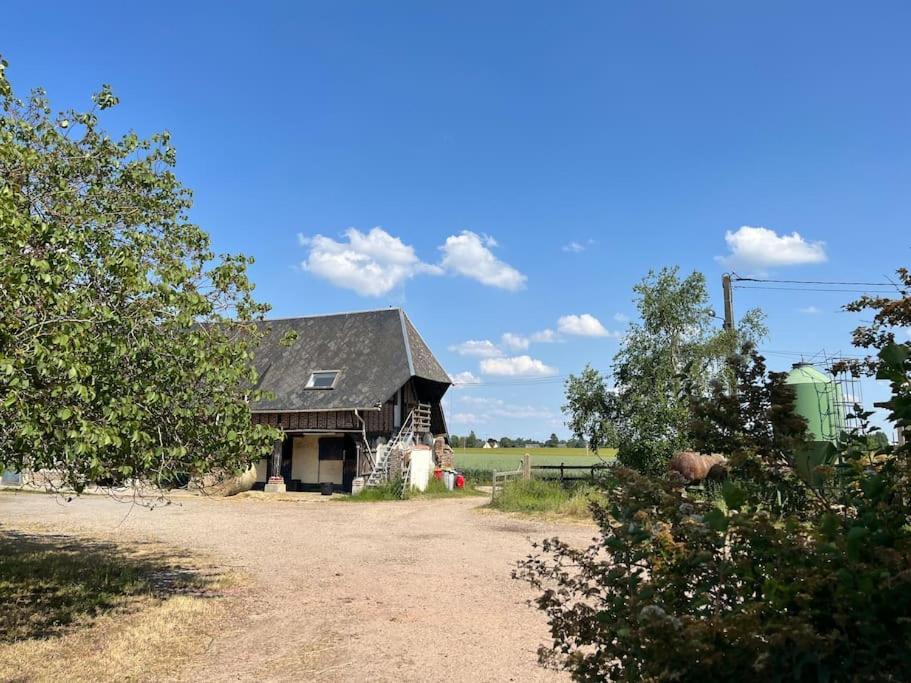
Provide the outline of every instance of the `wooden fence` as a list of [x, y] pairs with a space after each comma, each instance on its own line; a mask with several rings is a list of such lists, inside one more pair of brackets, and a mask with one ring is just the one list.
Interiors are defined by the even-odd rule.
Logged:
[[521, 477], [524, 477], [524, 470], [520, 467], [519, 469], [502, 472], [494, 470], [492, 474], [491, 502], [494, 502], [497, 492], [499, 482], [500, 488], [508, 481], [513, 481]]
[[507, 471], [492, 471], [491, 503], [495, 500], [498, 489], [498, 481], [500, 490], [507, 481], [513, 481], [521, 478], [525, 480], [531, 479], [533, 470], [550, 471], [559, 471], [559, 480], [562, 484], [566, 479], [572, 479], [577, 477], [566, 477], [566, 472], [581, 471], [588, 471], [593, 480], [597, 473], [609, 467], [606, 463], [596, 463], [588, 465], [567, 465], [561, 461], [560, 465], [532, 465], [530, 454], [524, 454], [519, 469]]
[[559, 465], [547, 465], [533, 466], [532, 470], [559, 471], [559, 481], [562, 482], [566, 479], [572, 479], [577, 477], [566, 477], [566, 472], [581, 471], [588, 471], [593, 480], [597, 473], [611, 466], [603, 463], [599, 463], [588, 465], [567, 465], [563, 462]]

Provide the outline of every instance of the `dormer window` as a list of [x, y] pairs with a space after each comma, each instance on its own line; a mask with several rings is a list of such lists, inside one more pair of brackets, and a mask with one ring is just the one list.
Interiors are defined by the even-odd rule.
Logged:
[[336, 369], [332, 371], [316, 371], [311, 374], [306, 385], [306, 388], [311, 389], [333, 389], [337, 380], [339, 373]]

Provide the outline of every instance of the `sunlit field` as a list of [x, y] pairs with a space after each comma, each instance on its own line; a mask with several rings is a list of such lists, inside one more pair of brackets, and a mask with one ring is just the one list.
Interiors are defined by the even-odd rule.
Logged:
[[615, 449], [604, 449], [595, 455], [585, 449], [577, 448], [501, 448], [495, 449], [473, 448], [454, 448], [454, 463], [457, 468], [474, 471], [503, 471], [519, 468], [523, 456], [527, 453], [532, 456], [532, 465], [590, 465], [612, 460], [615, 454]]

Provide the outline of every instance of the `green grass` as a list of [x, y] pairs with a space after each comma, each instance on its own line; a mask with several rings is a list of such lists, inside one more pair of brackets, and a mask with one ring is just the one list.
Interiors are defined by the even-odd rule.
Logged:
[[[459, 471], [464, 472], [469, 479], [479, 483], [490, 483], [492, 470], [503, 471], [514, 470], [518, 468], [525, 453], [531, 454], [532, 466], [539, 465], [591, 465], [613, 460], [615, 453], [614, 449], [604, 449], [599, 456], [588, 453], [585, 449], [565, 448], [541, 448], [533, 449], [515, 448], [479, 449], [454, 449], [454, 465]], [[569, 477], [585, 476], [589, 474], [583, 470], [574, 472], [570, 471], [565, 474]], [[558, 476], [558, 472], [552, 471], [547, 475]], [[544, 475], [539, 470], [538, 475]]]
[[562, 486], [557, 482], [535, 479], [508, 482], [489, 506], [500, 511], [549, 516], [566, 516], [578, 518], [591, 518], [590, 504], [594, 501], [604, 501], [603, 494], [596, 488], [588, 484], [580, 484], [570, 487]]
[[[423, 493], [413, 489], [408, 495], [408, 499], [429, 499], [487, 495], [473, 487], [466, 477], [466, 486], [460, 489], [447, 490], [442, 480], [431, 478], [427, 488]], [[401, 481], [392, 481], [382, 485], [363, 490], [356, 496], [349, 495], [337, 497], [337, 500], [352, 502], [372, 502], [400, 500], [399, 493], [401, 486]]]
[[351, 495], [333, 496], [333, 500], [348, 502], [372, 502], [400, 500], [399, 492], [401, 484], [397, 479], [374, 487], [364, 489], [356, 495]]
[[411, 497], [428, 498], [445, 498], [471, 496], [481, 496], [487, 494], [475, 489], [470, 480], [466, 478], [466, 485], [462, 488], [455, 488], [451, 491], [447, 489], [443, 481], [431, 477], [425, 492], [412, 491]]

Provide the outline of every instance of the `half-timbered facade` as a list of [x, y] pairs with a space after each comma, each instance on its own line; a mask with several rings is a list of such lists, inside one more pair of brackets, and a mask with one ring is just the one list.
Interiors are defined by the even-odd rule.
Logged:
[[253, 407], [254, 421], [278, 427], [285, 433], [271, 457], [263, 460], [257, 467], [257, 487], [278, 490], [314, 490], [327, 483], [341, 491], [350, 491], [354, 477], [369, 475], [378, 445], [394, 437], [412, 415], [423, 439], [448, 432], [441, 400], [452, 382], [403, 310], [393, 309], [277, 320], [266, 322], [267, 334], [256, 351], [255, 362], [260, 377], [258, 387], [270, 396]]

